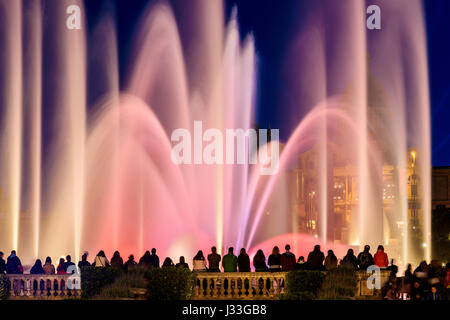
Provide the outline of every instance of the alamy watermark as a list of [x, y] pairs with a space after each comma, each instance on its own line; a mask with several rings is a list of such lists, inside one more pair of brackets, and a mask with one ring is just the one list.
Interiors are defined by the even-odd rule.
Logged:
[[381, 289], [381, 268], [375, 265], [372, 265], [368, 267], [366, 272], [370, 275], [367, 279], [366, 282], [367, 288], [371, 290], [374, 289]]
[[203, 132], [203, 125], [202, 121], [194, 121], [193, 136], [193, 140], [189, 130], [182, 128], [176, 129], [172, 132], [171, 139], [172, 143], [176, 143], [173, 147], [171, 153], [172, 162], [178, 165], [187, 164], [205, 164], [209, 165], [236, 164], [240, 165], [251, 164], [253, 165], [260, 164], [260, 174], [265, 175], [272, 175], [277, 173], [279, 164], [279, 129], [249, 129], [245, 130], [241, 128], [233, 129], [226, 129], [225, 134], [220, 130], [216, 128], [209, 128]]

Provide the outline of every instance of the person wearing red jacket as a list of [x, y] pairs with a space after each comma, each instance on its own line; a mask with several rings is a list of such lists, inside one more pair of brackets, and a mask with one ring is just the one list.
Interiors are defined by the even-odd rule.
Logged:
[[374, 261], [375, 265], [381, 268], [385, 268], [389, 266], [388, 265], [389, 263], [387, 254], [384, 251], [384, 247], [381, 245], [379, 245], [377, 249], [377, 251], [374, 256]]

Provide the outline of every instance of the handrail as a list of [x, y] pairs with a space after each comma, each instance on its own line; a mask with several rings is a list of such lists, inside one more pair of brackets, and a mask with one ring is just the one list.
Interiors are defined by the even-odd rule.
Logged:
[[[50, 275], [42, 274], [8, 274], [7, 276], [10, 280], [11, 284], [10, 293], [10, 298], [15, 299], [19, 298], [40, 299], [56, 299], [77, 298], [81, 297], [80, 283], [77, 283], [77, 278], [70, 274], [54, 274]], [[69, 285], [73, 282], [73, 286]]]

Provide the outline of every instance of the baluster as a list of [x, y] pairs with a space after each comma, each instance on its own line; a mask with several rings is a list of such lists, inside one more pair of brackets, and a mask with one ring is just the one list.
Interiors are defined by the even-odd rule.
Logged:
[[269, 296], [273, 296], [275, 291], [274, 285], [274, 281], [275, 277], [273, 278], [268, 278], [270, 279], [268, 293]]
[[10, 278], [11, 280], [11, 289], [10, 287], [11, 292], [10, 295], [12, 296], [16, 296], [16, 283], [17, 283], [15, 279], [14, 278]]
[[252, 278], [251, 286], [249, 290], [249, 295], [250, 297], [254, 297], [257, 291], [256, 291], [258, 287], [258, 280], [256, 275], [255, 274]]
[[229, 288], [231, 297], [234, 297], [235, 293], [235, 288], [236, 286], [235, 279], [231, 277], [229, 279]]
[[220, 281], [219, 276], [216, 276], [214, 279], [214, 284], [213, 297], [217, 297], [216, 298], [220, 296], [220, 291], [219, 287], [220, 285]]
[[218, 278], [218, 287], [219, 285], [218, 292], [218, 297], [224, 297], [224, 277], [223, 277], [219, 275]]
[[276, 295], [280, 294], [281, 287], [281, 283], [280, 278], [274, 277], [272, 281], [273, 289], [273, 294]]
[[211, 297], [213, 296], [214, 280], [213, 278], [208, 278], [207, 281], [207, 289], [206, 287], [207, 294], [210, 298]]
[[23, 282], [23, 295], [26, 296], [30, 296], [30, 290], [29, 283], [30, 285], [30, 280], [25, 279], [27, 278], [21, 278], [24, 279]]
[[63, 281], [60, 277], [58, 280], [57, 295], [57, 297], [61, 297], [63, 293], [63, 287], [64, 279]]

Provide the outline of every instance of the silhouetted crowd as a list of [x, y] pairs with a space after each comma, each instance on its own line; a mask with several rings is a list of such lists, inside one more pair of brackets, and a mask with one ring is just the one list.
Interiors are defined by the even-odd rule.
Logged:
[[[384, 251], [384, 247], [379, 245], [374, 256], [370, 252], [370, 246], [366, 245], [363, 251], [355, 256], [353, 249], [349, 249], [346, 255], [339, 261], [332, 249], [328, 250], [326, 255], [320, 250], [320, 245], [316, 245], [308, 255], [306, 260], [302, 255], [297, 260], [288, 243], [283, 254], [276, 245], [267, 259], [263, 251], [259, 249], [253, 258], [254, 272], [283, 272], [295, 270], [311, 270], [326, 271], [341, 265], [346, 265], [357, 270], [365, 270], [372, 265], [390, 271], [390, 280], [386, 286], [382, 288], [382, 294], [384, 298], [389, 300], [400, 299], [423, 300], [450, 300], [450, 262], [445, 267], [433, 259], [429, 265], [424, 261], [413, 271], [410, 263], [403, 277], [397, 277], [398, 268], [393, 261], [389, 262], [388, 256]], [[221, 264], [223, 272], [251, 272], [250, 258], [245, 249], [241, 249], [237, 257], [234, 253], [234, 248], [230, 247], [227, 254], [222, 257], [217, 251], [216, 247], [211, 247], [211, 253], [205, 257], [201, 249], [192, 259], [192, 272], [221, 272]], [[126, 270], [139, 266], [146, 268], [160, 268], [160, 260], [154, 247], [151, 251], [146, 251], [144, 255], [136, 262], [133, 254], [129, 255], [128, 260], [124, 262], [119, 252], [115, 251], [109, 262], [103, 250], [99, 251], [91, 265], [88, 259], [88, 253], [84, 253], [78, 264], [79, 269], [85, 266], [104, 267], [109, 267]], [[74, 264], [69, 254], [65, 259], [61, 257], [56, 268], [52, 263], [52, 259], [47, 257], [44, 264], [38, 258], [30, 270], [30, 274], [65, 274], [77, 272]], [[0, 274], [22, 274], [24, 270], [20, 260], [15, 251], [13, 250], [5, 263], [3, 252], [0, 252]], [[182, 255], [175, 265], [170, 257], [166, 257], [161, 267], [175, 267], [191, 269]]]

